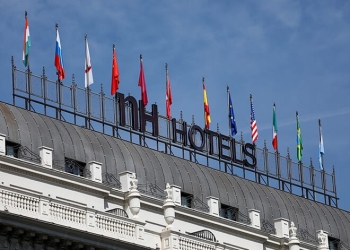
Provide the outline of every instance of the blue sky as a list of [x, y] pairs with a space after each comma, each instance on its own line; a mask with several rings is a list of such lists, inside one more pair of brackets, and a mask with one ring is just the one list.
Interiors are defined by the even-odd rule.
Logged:
[[350, 154], [346, 153], [350, 146], [350, 101], [348, 97], [350, 89], [350, 1], [290, 1], [280, 0], [258, 1], [222, 1], [196, 0], [158, 1], [154, 0], [114, 1], [23, 1], [14, 0], [0, 2], [0, 32], [1, 36], [0, 71], [3, 79], [0, 100], [12, 103], [11, 73], [10, 58], [14, 56], [16, 66], [23, 69], [22, 58], [24, 11], [28, 11], [32, 45], [30, 49], [31, 71], [39, 76], [44, 65], [48, 78], [55, 79], [54, 57], [55, 41], [55, 23], [58, 23], [67, 78], [63, 82], [68, 85], [73, 72], [79, 86], [84, 87], [84, 33], [88, 34], [90, 52], [95, 83], [91, 87], [93, 91], [98, 92], [102, 83], [107, 92], [110, 88], [112, 44], [116, 44], [121, 83], [119, 91], [140, 97], [140, 90], [137, 85], [139, 72], [139, 53], [143, 55], [149, 103], [157, 102], [160, 114], [165, 114], [165, 63], [168, 63], [173, 95], [172, 116], [178, 119], [181, 110], [185, 120], [190, 122], [194, 114], [196, 124], [203, 125], [203, 98], [201, 80], [205, 76], [212, 120], [211, 129], [218, 123], [223, 134], [228, 132], [226, 85], [230, 88], [238, 128], [246, 141], [250, 140], [249, 119], [250, 115], [249, 94], [253, 94], [255, 111], [259, 133], [258, 147], [262, 147], [265, 139], [271, 151], [272, 104], [276, 102], [280, 153], [285, 156], [289, 146], [292, 158], [296, 162], [296, 130], [295, 111], [298, 109], [304, 145], [303, 162], [309, 163], [311, 157], [318, 168], [318, 119], [321, 118], [325, 150], [325, 169], [329, 173], [335, 165], [340, 209], [350, 210], [349, 186], [348, 181], [350, 174]]

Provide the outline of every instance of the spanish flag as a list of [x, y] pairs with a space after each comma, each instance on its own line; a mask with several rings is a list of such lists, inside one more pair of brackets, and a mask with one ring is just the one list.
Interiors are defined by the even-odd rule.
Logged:
[[210, 116], [210, 112], [208, 100], [206, 91], [206, 87], [204, 81], [204, 77], [203, 79], [203, 90], [204, 106], [204, 116], [205, 124], [205, 128], [208, 129], [210, 128], [211, 119]]

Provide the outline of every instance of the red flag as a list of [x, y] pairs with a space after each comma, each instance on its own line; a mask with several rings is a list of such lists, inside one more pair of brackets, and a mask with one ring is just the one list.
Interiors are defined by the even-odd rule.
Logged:
[[111, 95], [115, 95], [117, 91], [119, 88], [120, 79], [119, 78], [119, 70], [116, 55], [115, 45], [113, 43], [113, 49], [112, 66], [112, 70], [111, 87]]
[[146, 84], [144, 74], [144, 72], [142, 60], [142, 55], [140, 55], [140, 73], [138, 85], [139, 86], [141, 87], [141, 99], [145, 107], [148, 103], [148, 99], [147, 95]]
[[[171, 117], [171, 111], [172, 97], [172, 93], [171, 89], [170, 80], [167, 69], [166, 67], [166, 114], [168, 119], [172, 118]], [[166, 66], [167, 68], [167, 65]]]

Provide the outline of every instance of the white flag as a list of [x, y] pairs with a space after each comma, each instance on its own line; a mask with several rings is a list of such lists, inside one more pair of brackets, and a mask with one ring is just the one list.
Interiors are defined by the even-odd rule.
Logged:
[[93, 84], [93, 80], [92, 67], [90, 57], [89, 49], [88, 44], [87, 37], [85, 37], [86, 54], [85, 63], [85, 87], [87, 87], [92, 84]]

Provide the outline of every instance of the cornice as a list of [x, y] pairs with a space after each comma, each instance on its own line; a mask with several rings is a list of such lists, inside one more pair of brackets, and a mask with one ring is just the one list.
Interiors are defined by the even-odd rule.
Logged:
[[11, 173], [17, 175], [23, 176], [27, 178], [39, 180], [48, 183], [59, 186], [68, 187], [75, 190], [93, 194], [97, 196], [104, 197], [109, 195], [111, 188], [100, 183], [95, 182], [90, 180], [53, 169], [49, 169], [41, 166], [37, 164], [19, 159], [11, 157], [4, 156], [0, 156], [0, 171]]

